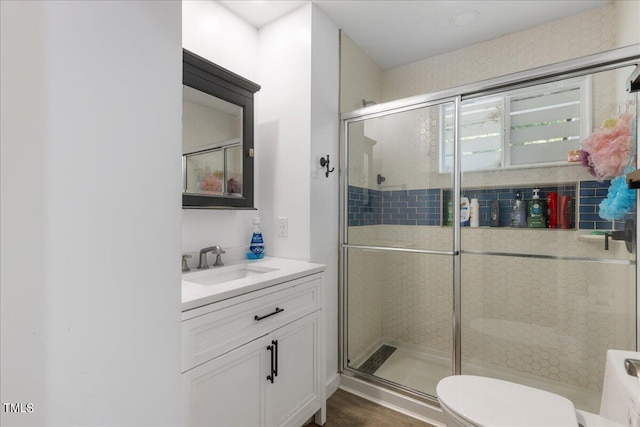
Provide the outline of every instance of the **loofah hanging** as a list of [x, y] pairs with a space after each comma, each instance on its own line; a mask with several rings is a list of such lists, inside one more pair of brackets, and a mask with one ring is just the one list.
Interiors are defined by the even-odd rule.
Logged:
[[627, 104], [625, 113], [619, 118], [613, 118], [605, 120], [600, 128], [596, 129], [590, 136], [583, 141], [581, 145], [582, 149], [581, 158], [583, 165], [587, 166], [591, 174], [595, 176], [598, 181], [602, 181], [613, 178], [622, 174], [627, 164], [631, 153], [632, 145], [632, 125], [634, 117], [634, 112], [631, 105]]
[[[607, 198], [602, 201], [599, 205], [599, 217], [610, 221], [623, 219], [625, 215], [632, 211], [635, 207], [636, 197], [636, 191], [629, 189], [626, 180], [626, 176], [622, 175], [614, 178], [611, 182], [608, 192]], [[629, 173], [634, 170], [631, 166], [623, 172]]]
[[[634, 156], [630, 155], [635, 152], [635, 142], [637, 139], [637, 130], [635, 120], [631, 120], [629, 124], [629, 132], [631, 136], [631, 141], [630, 154], [626, 160], [626, 166], [620, 175], [612, 179], [608, 192], [607, 198], [602, 201], [599, 206], [599, 217], [610, 221], [623, 219], [625, 215], [635, 210], [635, 205], [637, 196], [637, 192], [628, 188], [626, 179], [626, 175], [634, 170]], [[630, 118], [633, 119], [633, 114]]]

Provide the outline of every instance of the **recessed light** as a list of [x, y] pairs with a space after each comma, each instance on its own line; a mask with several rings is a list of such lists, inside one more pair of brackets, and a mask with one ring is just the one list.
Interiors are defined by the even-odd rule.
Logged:
[[457, 26], [462, 26], [467, 25], [477, 19], [481, 14], [476, 10], [470, 10], [472, 11], [465, 12], [451, 19], [450, 23]]

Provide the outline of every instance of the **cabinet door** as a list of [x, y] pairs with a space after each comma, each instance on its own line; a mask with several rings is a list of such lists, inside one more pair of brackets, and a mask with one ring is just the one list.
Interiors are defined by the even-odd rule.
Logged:
[[186, 372], [182, 374], [182, 410], [183, 426], [240, 426], [253, 427], [264, 426], [265, 414], [265, 397], [268, 371], [270, 364], [269, 354], [266, 350], [266, 339], [263, 337]]
[[320, 344], [320, 311], [316, 311], [271, 333], [267, 338], [272, 343], [277, 342], [277, 374], [274, 378], [274, 384], [267, 383], [267, 426], [300, 426], [317, 411], [321, 408], [321, 387]]

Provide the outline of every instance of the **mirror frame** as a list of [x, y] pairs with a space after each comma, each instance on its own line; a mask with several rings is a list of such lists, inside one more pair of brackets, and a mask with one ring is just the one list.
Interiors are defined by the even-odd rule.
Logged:
[[243, 168], [242, 197], [232, 197], [194, 194], [185, 194], [183, 189], [182, 201], [183, 209], [221, 208], [254, 209], [254, 95], [260, 88], [260, 86], [183, 48], [183, 84], [197, 90], [239, 106], [242, 108], [242, 136]]

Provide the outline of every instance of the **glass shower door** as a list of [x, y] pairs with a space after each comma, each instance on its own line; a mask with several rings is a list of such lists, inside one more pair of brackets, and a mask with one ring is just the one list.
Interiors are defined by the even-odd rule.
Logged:
[[343, 265], [344, 305], [343, 340], [345, 369], [359, 375], [433, 397], [437, 382], [452, 372], [452, 335], [453, 227], [445, 223], [447, 204], [442, 195], [451, 194], [452, 172], [442, 172], [438, 156], [441, 137], [444, 133], [441, 118], [446, 107], [452, 109], [453, 102], [416, 106], [399, 112], [392, 111], [377, 116], [345, 122], [347, 171], [343, 199], [346, 219], [343, 232]]
[[[464, 100], [461, 107], [460, 134], [463, 154], [462, 165], [463, 196], [477, 201], [479, 224], [463, 223], [461, 228], [462, 350], [462, 373], [494, 377], [550, 391], [568, 397], [577, 408], [598, 413], [607, 349], [636, 350], [636, 256], [633, 241], [629, 252], [625, 242], [605, 237], [628, 226], [635, 232], [636, 205], [630, 204], [617, 220], [607, 219], [599, 204], [608, 197], [611, 177], [595, 177], [571, 155], [606, 119], [613, 128], [623, 125], [623, 116], [635, 110], [634, 98], [625, 98], [616, 87], [619, 73], [627, 77], [633, 68], [603, 72], [582, 78], [531, 87], [490, 97]], [[475, 155], [472, 136], [482, 133], [464, 113], [499, 104], [491, 118], [500, 122], [497, 150], [491, 152], [493, 164]], [[636, 154], [629, 128], [627, 142], [630, 153], [620, 160], [625, 163]], [[584, 92], [597, 94], [591, 102]], [[536, 218], [536, 205], [541, 216]]]

